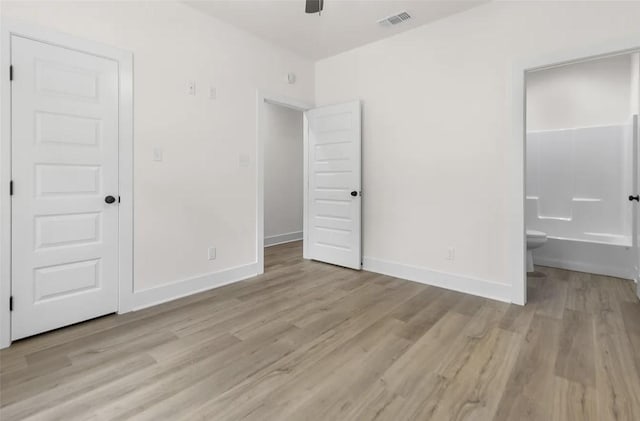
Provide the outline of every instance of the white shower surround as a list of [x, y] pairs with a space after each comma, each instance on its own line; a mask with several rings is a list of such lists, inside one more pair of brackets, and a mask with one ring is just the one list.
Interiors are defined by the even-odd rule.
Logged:
[[632, 188], [633, 161], [631, 123], [625, 124], [529, 132], [527, 136], [527, 228], [546, 232], [550, 238], [624, 246], [632, 246], [632, 206], [627, 197]]
[[632, 188], [633, 166], [633, 148], [632, 123], [625, 124], [575, 128], [559, 130], [533, 131], [527, 133], [527, 187], [526, 214], [527, 228], [539, 230], [548, 234], [548, 242], [542, 247], [533, 251], [535, 264], [630, 279], [634, 277], [634, 257], [632, 245], [632, 206], [627, 197]]
[[576, 271], [617, 277], [627, 279], [634, 279], [635, 249], [631, 247], [579, 240], [549, 238], [544, 246], [533, 251], [534, 261], [536, 265], [560, 268]]

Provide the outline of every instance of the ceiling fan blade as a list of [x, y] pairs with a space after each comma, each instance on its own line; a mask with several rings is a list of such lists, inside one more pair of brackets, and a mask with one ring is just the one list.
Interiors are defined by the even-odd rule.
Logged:
[[323, 10], [323, 6], [324, 0], [306, 0], [305, 12], [308, 13], [318, 13]]

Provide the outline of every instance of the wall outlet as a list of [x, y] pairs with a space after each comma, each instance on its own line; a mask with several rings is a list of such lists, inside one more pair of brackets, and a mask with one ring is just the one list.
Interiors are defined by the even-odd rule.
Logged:
[[449, 247], [447, 251], [446, 261], [447, 260], [455, 260], [455, 248], [453, 247]]
[[215, 87], [211, 86], [209, 89], [209, 99], [212, 100], [216, 100], [217, 98], [217, 91]]
[[188, 95], [195, 95], [196, 93], [196, 88], [195, 81], [192, 80], [188, 82], [188, 89], [187, 91]]
[[211, 260], [215, 260], [216, 258], [216, 248], [214, 247], [209, 247], [208, 250], [208, 259]]

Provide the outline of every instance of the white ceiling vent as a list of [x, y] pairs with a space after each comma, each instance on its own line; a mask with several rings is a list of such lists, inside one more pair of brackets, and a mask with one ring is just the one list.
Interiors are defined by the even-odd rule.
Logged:
[[411, 16], [408, 12], [404, 11], [397, 14], [386, 17], [378, 21], [379, 24], [383, 26], [389, 26], [396, 25], [405, 21], [411, 18]]

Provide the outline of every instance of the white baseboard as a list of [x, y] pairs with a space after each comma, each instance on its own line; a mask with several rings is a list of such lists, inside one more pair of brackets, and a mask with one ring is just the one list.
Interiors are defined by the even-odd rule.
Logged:
[[303, 234], [302, 230], [297, 232], [293, 232], [271, 236], [264, 238], [264, 247], [267, 247], [290, 242], [302, 240], [303, 238]]
[[163, 285], [153, 288], [134, 292], [133, 297], [133, 311], [149, 307], [208, 290], [243, 280], [257, 275], [257, 263], [251, 263], [251, 264], [239, 266], [229, 269], [192, 278]]
[[368, 257], [363, 257], [363, 269], [373, 272], [426, 284], [495, 300], [510, 303], [512, 300], [512, 286], [495, 282], [437, 271], [422, 267], [415, 266]]
[[545, 257], [534, 257], [534, 263], [537, 265], [589, 273], [614, 277], [625, 279], [634, 279], [633, 270], [629, 268], [597, 264], [585, 262], [573, 261], [562, 259], [557, 259]]

